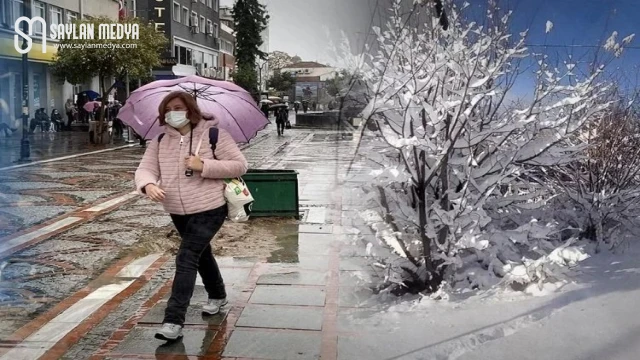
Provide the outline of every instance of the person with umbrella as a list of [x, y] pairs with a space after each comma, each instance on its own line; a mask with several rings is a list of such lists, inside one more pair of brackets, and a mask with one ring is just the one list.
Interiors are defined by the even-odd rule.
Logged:
[[276, 122], [278, 134], [278, 136], [280, 136], [284, 135], [285, 125], [288, 120], [288, 114], [289, 112], [287, 107], [285, 106], [281, 106], [276, 109]]
[[218, 129], [218, 141], [212, 145], [210, 128], [218, 126], [218, 120], [205, 121], [195, 98], [185, 91], [174, 91], [165, 96], [158, 108], [158, 120], [165, 132], [150, 142], [135, 175], [136, 189], [154, 201], [161, 203], [170, 216], [182, 240], [176, 258], [176, 271], [171, 294], [166, 309], [162, 328], [157, 331], [155, 338], [170, 341], [181, 338], [187, 310], [194, 290], [197, 273], [201, 275], [209, 299], [202, 312], [209, 315], [217, 314], [227, 302], [224, 282], [212, 252], [211, 241], [223, 224], [227, 214], [227, 207], [224, 195], [225, 184], [224, 179], [240, 177], [246, 173], [249, 165], [232, 137], [225, 129]]

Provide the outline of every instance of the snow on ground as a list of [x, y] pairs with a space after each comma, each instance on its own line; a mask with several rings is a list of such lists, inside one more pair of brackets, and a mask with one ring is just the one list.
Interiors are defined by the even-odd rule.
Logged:
[[370, 332], [353, 337], [345, 337], [341, 343], [353, 348], [352, 357], [373, 359], [490, 359], [494, 360], [531, 359], [587, 359], [628, 360], [637, 359], [640, 352], [640, 275], [640, 244], [620, 254], [602, 253], [585, 260], [576, 267], [572, 282], [558, 288], [558, 284], [548, 285], [534, 295], [503, 289], [453, 296], [447, 301], [439, 301], [423, 298], [419, 301], [409, 301], [380, 310], [352, 310], [345, 313], [340, 324], [342, 331], [361, 331], [366, 328]]

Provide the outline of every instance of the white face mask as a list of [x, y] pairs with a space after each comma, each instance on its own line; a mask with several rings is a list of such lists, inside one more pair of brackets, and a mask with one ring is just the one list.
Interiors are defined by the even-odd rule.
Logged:
[[186, 117], [187, 113], [186, 111], [170, 111], [165, 114], [165, 120], [168, 125], [174, 128], [179, 129], [187, 125], [190, 120]]

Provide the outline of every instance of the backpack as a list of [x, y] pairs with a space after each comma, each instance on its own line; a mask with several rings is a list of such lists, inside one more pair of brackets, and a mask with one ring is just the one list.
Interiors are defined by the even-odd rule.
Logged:
[[[213, 127], [209, 129], [209, 137], [212, 151], [214, 159], [216, 158], [215, 156], [215, 152], [219, 135], [219, 131], [218, 128]], [[166, 133], [161, 133], [158, 138], [158, 142], [160, 142], [164, 136], [165, 134]]]

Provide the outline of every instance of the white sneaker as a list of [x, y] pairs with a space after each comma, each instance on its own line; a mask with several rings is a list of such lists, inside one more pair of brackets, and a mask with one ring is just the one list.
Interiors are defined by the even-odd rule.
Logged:
[[182, 337], [183, 337], [182, 328], [180, 325], [168, 323], [164, 323], [161, 329], [156, 332], [155, 337], [157, 339], [167, 341], [174, 341]]
[[210, 315], [214, 315], [220, 312], [220, 308], [229, 303], [228, 302], [226, 298], [224, 299], [209, 299], [207, 304], [203, 305], [202, 312], [205, 314]]

